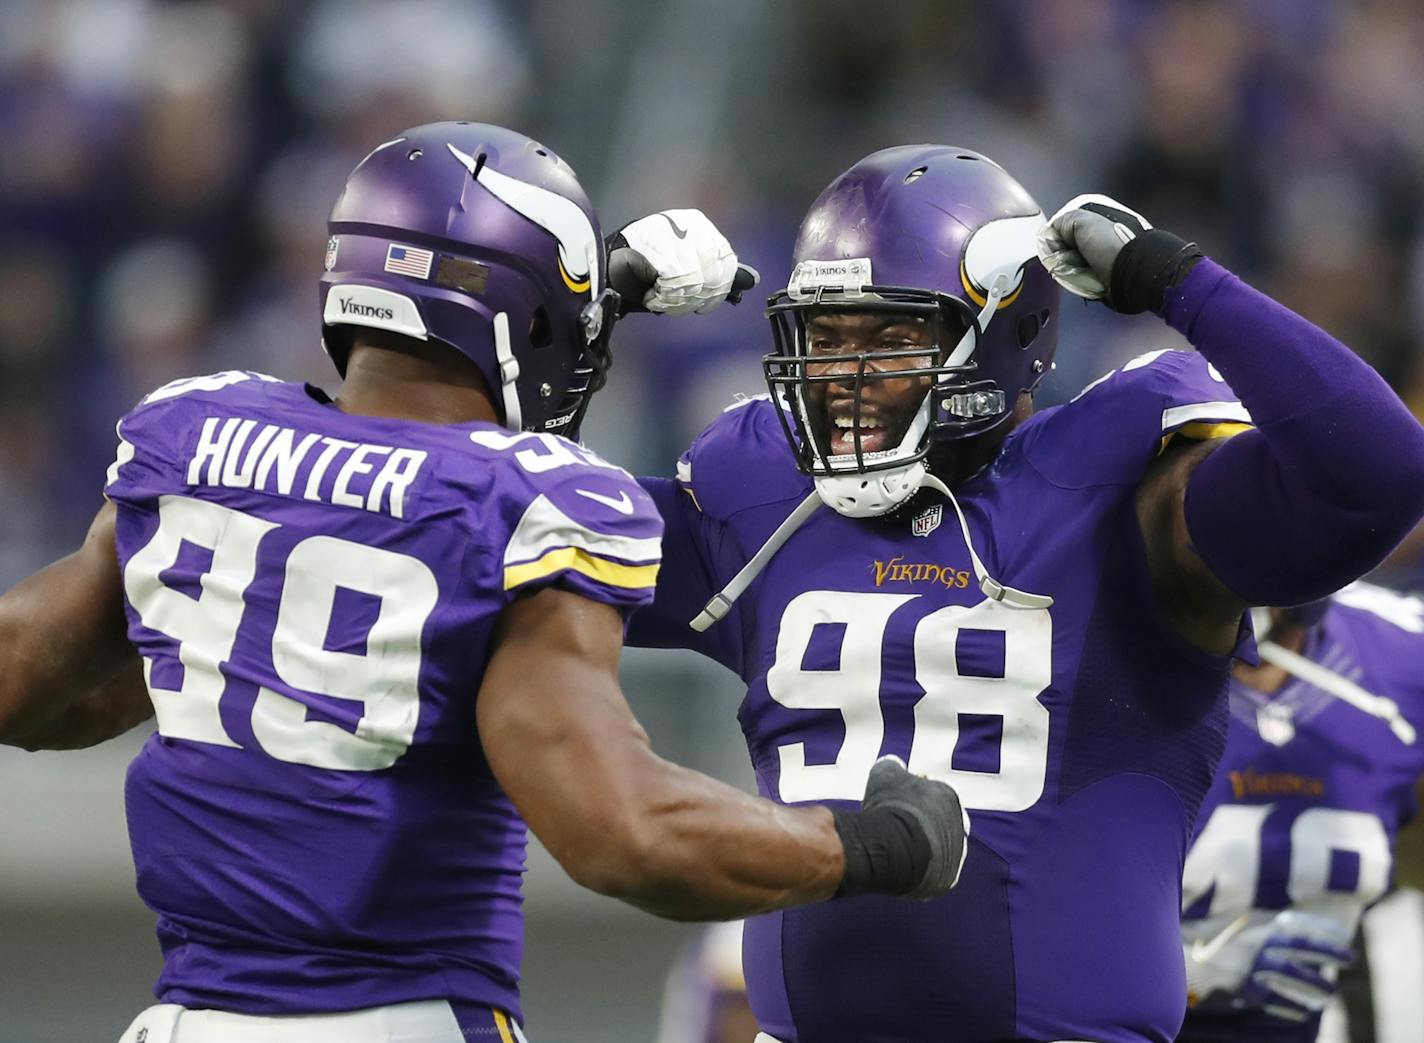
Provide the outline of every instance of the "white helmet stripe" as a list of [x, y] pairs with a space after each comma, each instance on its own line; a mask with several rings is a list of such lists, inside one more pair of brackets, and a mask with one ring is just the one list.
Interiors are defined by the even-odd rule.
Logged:
[[587, 214], [577, 203], [555, 192], [512, 178], [478, 162], [452, 144], [446, 143], [449, 150], [471, 173], [477, 181], [507, 205], [553, 235], [558, 242], [559, 258], [567, 275], [578, 282], [588, 279], [591, 296], [596, 296], [600, 290], [597, 266], [600, 252], [596, 234]]

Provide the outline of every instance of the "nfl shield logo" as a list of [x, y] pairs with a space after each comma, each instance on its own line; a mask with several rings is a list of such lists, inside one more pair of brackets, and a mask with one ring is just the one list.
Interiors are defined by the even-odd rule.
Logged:
[[1288, 743], [1296, 736], [1290, 707], [1272, 703], [1259, 707], [1257, 711], [1258, 732], [1263, 740], [1278, 747]]
[[333, 269], [336, 262], [338, 247], [338, 242], [337, 237], [333, 236], [329, 238], [326, 250], [324, 263], [326, 272]]
[[927, 536], [939, 527], [942, 519], [943, 505], [935, 504], [912, 518], [911, 529], [913, 535], [919, 537]]

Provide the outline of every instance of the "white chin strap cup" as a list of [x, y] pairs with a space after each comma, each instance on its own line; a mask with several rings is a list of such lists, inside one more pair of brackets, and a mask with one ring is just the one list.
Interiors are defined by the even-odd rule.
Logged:
[[814, 477], [816, 493], [824, 504], [843, 516], [855, 518], [877, 517], [888, 513], [909, 500], [918, 491], [928, 472], [923, 461], [916, 461], [911, 464], [878, 472], [823, 475]]

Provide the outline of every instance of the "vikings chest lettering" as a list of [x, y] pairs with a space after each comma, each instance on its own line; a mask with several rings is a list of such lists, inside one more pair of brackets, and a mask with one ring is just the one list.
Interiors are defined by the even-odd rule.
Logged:
[[407, 494], [428, 456], [424, 450], [354, 442], [246, 419], [209, 416], [204, 421], [187, 467], [187, 484], [252, 490], [385, 514], [399, 519], [405, 516]]
[[1292, 740], [1284, 746], [1271, 745], [1234, 721], [1230, 744], [1212, 796], [1220, 803], [1203, 807], [1199, 832], [1187, 857], [1184, 872], [1184, 909], [1208, 917], [1238, 916], [1254, 908], [1275, 908], [1285, 903], [1339, 910], [1349, 931], [1363, 908], [1385, 892], [1391, 875], [1393, 826], [1410, 803], [1417, 767], [1393, 777], [1409, 780], [1391, 792], [1389, 758], [1372, 749], [1355, 728], [1332, 728], [1328, 713], [1304, 722]]

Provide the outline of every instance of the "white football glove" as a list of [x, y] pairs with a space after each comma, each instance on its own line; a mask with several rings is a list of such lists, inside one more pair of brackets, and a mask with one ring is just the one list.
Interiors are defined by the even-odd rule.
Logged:
[[1348, 933], [1340, 923], [1320, 915], [1290, 909], [1273, 914], [1258, 910], [1223, 925], [1221, 919], [1184, 923], [1184, 945], [1190, 1005], [1210, 1009], [1258, 1009], [1286, 1021], [1304, 1021], [1320, 1013], [1334, 991], [1339, 970], [1351, 961]]
[[1257, 957], [1242, 989], [1243, 998], [1274, 1016], [1288, 1021], [1303, 1022], [1319, 1014], [1335, 991], [1340, 970], [1353, 962], [1349, 934], [1342, 925], [1325, 916], [1289, 909], [1279, 913], [1272, 923], [1272, 932]]
[[[625, 303], [653, 312], [674, 315], [711, 312], [729, 296], [738, 270], [737, 257], [727, 239], [701, 211], [694, 209], [673, 209], [646, 216], [622, 228], [611, 242], [609, 283], [622, 294], [632, 285], [634, 292], [652, 283], [640, 296]], [[638, 257], [617, 257], [620, 249], [631, 249]]]

